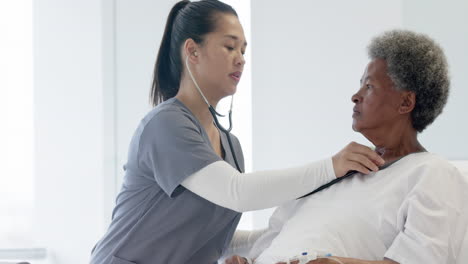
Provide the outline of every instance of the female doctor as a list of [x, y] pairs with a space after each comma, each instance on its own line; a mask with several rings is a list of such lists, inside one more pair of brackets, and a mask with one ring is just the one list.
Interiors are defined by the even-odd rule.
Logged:
[[115, 263], [121, 264], [186, 263], [215, 263], [232, 238], [242, 212], [272, 207], [297, 198], [351, 170], [367, 173], [378, 170], [377, 165], [383, 164], [383, 160], [369, 148], [355, 143], [350, 144], [331, 158], [284, 170], [243, 173], [243, 155], [239, 141], [224, 128], [217, 124], [217, 113], [213, 110], [221, 99], [234, 94], [245, 64], [243, 56], [247, 44], [242, 27], [232, 7], [216, 0], [206, 0], [191, 2], [186, 0], [176, 3], [170, 12], [156, 62], [151, 97], [155, 108], [144, 117], [131, 140], [123, 185], [117, 198], [110, 225], [106, 233], [93, 249], [91, 260], [92, 264]]

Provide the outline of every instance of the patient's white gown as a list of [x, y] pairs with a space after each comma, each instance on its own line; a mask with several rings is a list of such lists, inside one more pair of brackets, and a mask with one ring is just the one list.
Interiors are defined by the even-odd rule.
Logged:
[[381, 260], [386, 257], [401, 263], [455, 263], [468, 224], [468, 183], [458, 170], [444, 159], [432, 153], [423, 152], [408, 155], [385, 169], [368, 175], [357, 174], [336, 184], [325, 190], [311, 196], [278, 207], [270, 219], [268, 230], [255, 241], [249, 255], [259, 264], [271, 264], [305, 252], [326, 252], [336, 256], [349, 257], [370, 260]]

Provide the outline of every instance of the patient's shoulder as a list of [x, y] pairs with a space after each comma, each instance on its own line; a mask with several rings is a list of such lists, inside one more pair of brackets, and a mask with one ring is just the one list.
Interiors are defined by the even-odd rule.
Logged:
[[411, 154], [411, 157], [405, 161], [405, 165], [408, 175], [409, 180], [415, 184], [421, 181], [430, 182], [441, 187], [441, 185], [451, 186], [458, 185], [468, 186], [468, 179], [465, 178], [457, 168], [446, 159], [440, 155], [428, 152], [420, 153]]
[[414, 153], [409, 155], [405, 161], [405, 165], [412, 168], [417, 169], [427, 169], [441, 171], [447, 171], [447, 172], [456, 170], [455, 166], [448, 161], [448, 160], [441, 156], [437, 154], [429, 152], [422, 152], [418, 153]]

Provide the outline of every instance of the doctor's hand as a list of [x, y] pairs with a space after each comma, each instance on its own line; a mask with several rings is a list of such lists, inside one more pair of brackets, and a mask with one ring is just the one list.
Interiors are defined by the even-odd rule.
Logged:
[[378, 166], [384, 165], [384, 160], [374, 151], [370, 148], [366, 146], [359, 144], [355, 142], [351, 142], [343, 149], [332, 157], [333, 165], [336, 177], [338, 178], [344, 176], [348, 171], [352, 170], [360, 172], [364, 174], [368, 174], [372, 171], [378, 171]]
[[231, 256], [231, 257], [225, 260], [225, 264], [248, 264], [247, 260], [246, 259], [246, 258], [240, 256], [234, 255], [236, 256]]

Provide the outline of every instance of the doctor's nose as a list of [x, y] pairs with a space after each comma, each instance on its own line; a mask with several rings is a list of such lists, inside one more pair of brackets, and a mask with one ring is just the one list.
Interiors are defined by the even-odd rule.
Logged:
[[235, 62], [236, 66], [244, 66], [246, 62], [243, 54], [242, 53], [238, 53], [240, 54], [236, 57]]

